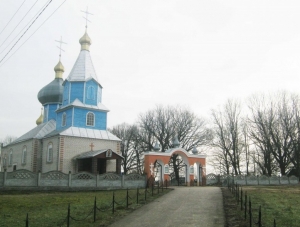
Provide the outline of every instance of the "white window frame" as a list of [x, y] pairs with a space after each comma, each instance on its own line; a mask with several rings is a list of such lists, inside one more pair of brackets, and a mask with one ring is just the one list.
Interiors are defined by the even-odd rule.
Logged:
[[8, 164], [8, 166], [12, 166], [13, 160], [13, 154], [12, 150], [10, 150]]
[[50, 143], [48, 143], [47, 150], [47, 161], [46, 159], [47, 163], [49, 163], [53, 162], [53, 145], [50, 141]]
[[62, 114], [62, 119], [61, 126], [64, 127], [66, 126], [66, 122], [67, 118], [66, 120], [67, 116], [65, 112]]
[[[95, 125], [95, 114], [91, 112], [88, 112], [86, 116], [86, 126], [90, 126], [94, 127]], [[92, 116], [91, 120], [90, 118], [89, 115], [90, 116]]]
[[22, 152], [22, 158], [21, 162], [23, 165], [26, 164], [27, 152], [27, 148], [28, 147], [24, 146]]

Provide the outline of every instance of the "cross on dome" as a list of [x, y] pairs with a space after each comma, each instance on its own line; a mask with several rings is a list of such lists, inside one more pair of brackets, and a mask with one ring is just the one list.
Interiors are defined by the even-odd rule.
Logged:
[[91, 22], [92, 21], [88, 20], [88, 15], [94, 15], [88, 12], [88, 6], [86, 10], [87, 11], [82, 11], [82, 10], [80, 11], [86, 14], [86, 15], [87, 16], [83, 17], [86, 21], [86, 30], [87, 28], [87, 22]]
[[60, 43], [59, 48], [58, 46], [56, 47], [60, 49], [59, 59], [61, 59], [61, 51], [65, 51], [62, 49], [62, 44], [68, 44], [62, 41], [62, 35], [60, 39], [61, 40], [54, 40], [59, 43]]

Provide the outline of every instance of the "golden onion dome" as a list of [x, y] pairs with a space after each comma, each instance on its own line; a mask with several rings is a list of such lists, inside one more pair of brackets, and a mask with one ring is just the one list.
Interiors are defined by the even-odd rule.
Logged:
[[41, 109], [41, 114], [37, 120], [36, 119], [36, 124], [39, 125], [42, 123], [43, 123], [43, 109]]
[[54, 68], [55, 74], [55, 78], [63, 78], [64, 67], [61, 62], [60, 60]]
[[89, 50], [89, 46], [91, 45], [91, 40], [86, 31], [85, 34], [80, 38], [79, 42], [81, 45], [81, 50]]

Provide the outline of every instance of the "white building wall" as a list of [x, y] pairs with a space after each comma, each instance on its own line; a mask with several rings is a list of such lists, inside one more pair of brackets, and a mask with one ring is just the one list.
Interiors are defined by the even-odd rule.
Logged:
[[[87, 152], [91, 150], [91, 143], [93, 143], [93, 149], [94, 151], [104, 149], [110, 149], [116, 152], [118, 152], [120, 146], [119, 141], [115, 141], [95, 139], [84, 138], [76, 137], [65, 137], [64, 142], [64, 146], [63, 151], [60, 152], [63, 160], [63, 163], [62, 172], [67, 173], [70, 171], [74, 174], [76, 172], [76, 168], [75, 163], [73, 160], [74, 157], [82, 153], [83, 153]], [[114, 163], [114, 168], [113, 172], [115, 172], [115, 162]], [[113, 167], [108, 167], [112, 170]]]
[[[42, 171], [43, 173], [55, 170], [58, 170], [58, 160], [59, 142], [59, 136], [54, 136], [56, 137], [52, 137], [44, 139], [43, 140], [43, 144], [42, 155], [41, 160], [42, 158]], [[48, 146], [51, 142], [52, 143], [53, 153], [53, 157], [51, 162], [47, 162], [47, 158]]]
[[[2, 164], [4, 160], [5, 157], [6, 159], [6, 170], [9, 172], [13, 171], [13, 166], [16, 165], [16, 169], [24, 169], [32, 171], [33, 147], [33, 140], [30, 140], [22, 142], [15, 144], [6, 146], [2, 148]], [[22, 163], [22, 154], [24, 146], [26, 146], [26, 150], [27, 152], [26, 157], [26, 161], [23, 165]], [[9, 154], [12, 149], [12, 165], [9, 165]], [[5, 167], [4, 165], [1, 170], [4, 171]]]

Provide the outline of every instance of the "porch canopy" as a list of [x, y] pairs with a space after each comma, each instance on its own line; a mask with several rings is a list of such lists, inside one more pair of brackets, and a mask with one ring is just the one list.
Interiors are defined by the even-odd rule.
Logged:
[[113, 173], [120, 174], [121, 172], [121, 164], [123, 157], [110, 149], [101, 149], [103, 150], [91, 151], [86, 152], [74, 157], [75, 163], [76, 161], [76, 166], [77, 172], [85, 171], [88, 172], [96, 174], [97, 173], [102, 174], [110, 172]]

